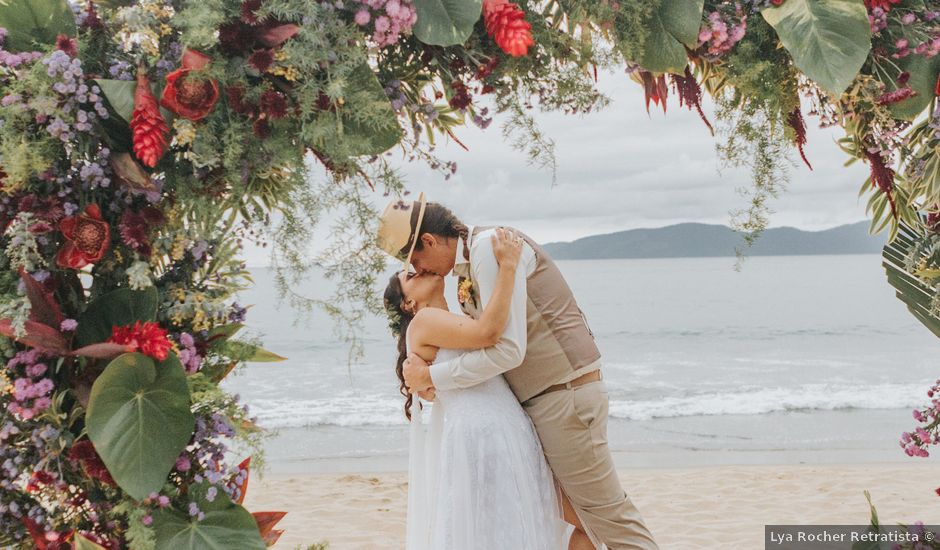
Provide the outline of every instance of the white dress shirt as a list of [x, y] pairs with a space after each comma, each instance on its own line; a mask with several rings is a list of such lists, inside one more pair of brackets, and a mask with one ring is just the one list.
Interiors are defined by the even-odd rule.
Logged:
[[[535, 252], [527, 243], [523, 243], [521, 255], [516, 271], [507, 325], [499, 341], [492, 347], [469, 351], [456, 358], [430, 366], [430, 374], [434, 387], [440, 391], [474, 386], [520, 365], [526, 353], [527, 333], [527, 277], [534, 271], [536, 264]], [[493, 294], [499, 268], [493, 249], [491, 238], [496, 228], [481, 231], [471, 238], [469, 263], [463, 256], [463, 239], [458, 237], [455, 265], [452, 274], [468, 276], [475, 282], [479, 307], [472, 315], [478, 317]], [[470, 236], [473, 230], [470, 226]]]

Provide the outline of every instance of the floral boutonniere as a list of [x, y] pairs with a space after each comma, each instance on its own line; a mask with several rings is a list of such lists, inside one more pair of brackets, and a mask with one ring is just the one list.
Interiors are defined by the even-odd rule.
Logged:
[[469, 301], [475, 305], [476, 303], [474, 287], [471, 279], [466, 277], [460, 277], [458, 284], [458, 300], [461, 305], [465, 304]]

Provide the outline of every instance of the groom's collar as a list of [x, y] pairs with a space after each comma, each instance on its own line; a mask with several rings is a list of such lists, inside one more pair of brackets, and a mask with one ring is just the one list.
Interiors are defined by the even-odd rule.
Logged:
[[[454, 267], [451, 274], [455, 276], [466, 276], [467, 266], [469, 266], [469, 260], [464, 258], [463, 253], [465, 243], [465, 239], [458, 236], [457, 246], [456, 246]], [[472, 235], [473, 230], [473, 226], [468, 226], [468, 237]], [[469, 242], [466, 242], [466, 245], [469, 246]]]

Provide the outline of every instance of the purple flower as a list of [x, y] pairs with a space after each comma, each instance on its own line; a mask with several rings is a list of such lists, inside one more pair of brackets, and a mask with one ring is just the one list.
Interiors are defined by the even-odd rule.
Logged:
[[76, 320], [70, 318], [68, 319], [64, 319], [60, 324], [60, 330], [64, 332], [70, 332], [76, 330], [78, 324]]

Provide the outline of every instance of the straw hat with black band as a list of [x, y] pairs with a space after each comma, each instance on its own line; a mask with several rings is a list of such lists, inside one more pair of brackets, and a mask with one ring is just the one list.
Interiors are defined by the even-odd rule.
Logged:
[[380, 248], [390, 255], [404, 262], [402, 267], [407, 270], [411, 260], [421, 228], [427, 204], [423, 191], [419, 196], [417, 201], [407, 202], [398, 200], [391, 202], [380, 217], [377, 238], [377, 243]]

